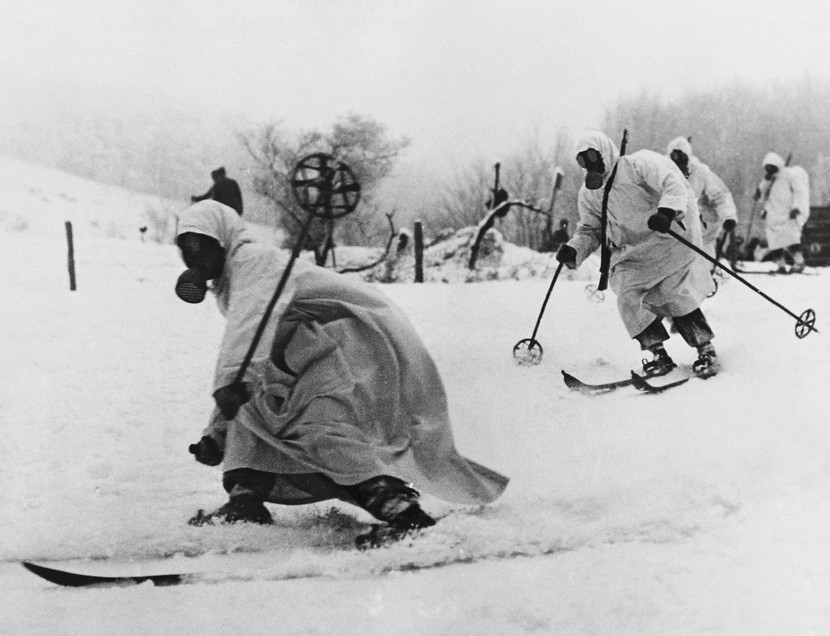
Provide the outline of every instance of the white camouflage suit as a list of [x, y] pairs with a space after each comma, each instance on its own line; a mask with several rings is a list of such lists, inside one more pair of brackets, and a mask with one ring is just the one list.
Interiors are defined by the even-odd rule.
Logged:
[[608, 198], [607, 217], [607, 236], [611, 250], [610, 285], [617, 297], [618, 310], [630, 337], [634, 338], [659, 317], [684, 316], [696, 310], [714, 288], [707, 262], [698, 254], [671, 236], [651, 230], [647, 225], [648, 218], [660, 208], [669, 208], [678, 212], [670, 229], [698, 247], [701, 243], [700, 219], [694, 193], [686, 178], [669, 158], [650, 150], [641, 150], [622, 157], [613, 141], [601, 131], [585, 131], [577, 140], [576, 154], [592, 148], [600, 152], [605, 166], [602, 188], [591, 190], [582, 185], [578, 195], [578, 210], [580, 219], [572, 239], [567, 243], [577, 251], [576, 266], [600, 247], [601, 216], [604, 187], [616, 162], [619, 166]]
[[681, 150], [688, 158], [688, 181], [694, 191], [700, 214], [703, 249], [711, 256], [715, 256], [717, 239], [721, 231], [724, 222], [728, 219], [737, 220], [736, 207], [731, 193], [722, 180], [705, 164], [692, 154], [691, 145], [687, 139], [681, 136], [671, 141], [668, 146], [667, 152], [669, 156], [673, 150]]
[[[800, 245], [802, 238], [802, 229], [810, 214], [809, 178], [805, 170], [798, 166], [787, 167], [782, 157], [771, 151], [763, 158], [763, 165], [773, 165], [779, 168], [771, 182], [765, 179], [758, 186], [761, 197], [769, 188], [764, 204], [762, 216], [765, 220], [765, 231], [769, 249], [774, 250]], [[799, 214], [793, 219], [790, 214], [793, 209], [799, 210]]]
[[[350, 486], [380, 475], [392, 475], [447, 501], [481, 505], [495, 500], [507, 486], [508, 478], [460, 455], [455, 448], [444, 387], [433, 359], [404, 313], [374, 286], [298, 260], [243, 378], [251, 389], [252, 397], [229, 422], [215, 409], [205, 434], [225, 443], [223, 470], [251, 469], [281, 476], [267, 500], [283, 504], [307, 503], [338, 496], [333, 484]], [[209, 199], [190, 206], [179, 215], [177, 234], [191, 232], [215, 238], [227, 253], [224, 269], [211, 290], [227, 322], [217, 361], [214, 390], [232, 384], [287, 263], [282, 251], [257, 239], [235, 210]]]

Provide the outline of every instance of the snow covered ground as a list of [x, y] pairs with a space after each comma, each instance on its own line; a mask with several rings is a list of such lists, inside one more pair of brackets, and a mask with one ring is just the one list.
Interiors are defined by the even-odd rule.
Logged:
[[[704, 305], [724, 368], [720, 376], [649, 396], [628, 388], [595, 398], [571, 392], [562, 384], [561, 368], [591, 382], [622, 378], [639, 365], [640, 353], [623, 331], [612, 296], [598, 304], [584, 291], [594, 271], [561, 277], [536, 336], [546, 350], [540, 366], [517, 366], [512, 345], [532, 332], [551, 277], [509, 281], [383, 285], [382, 289], [404, 308], [434, 355], [447, 385], [458, 447], [466, 455], [512, 477], [505, 496], [487, 508], [452, 507], [425, 496], [424, 508], [445, 518], [415, 540], [368, 553], [352, 550], [353, 536], [371, 521], [365, 513], [344, 504], [270, 508], [278, 524], [272, 527], [190, 527], [184, 522], [199, 508], [212, 508], [224, 500], [219, 470], [195, 463], [186, 448], [198, 439], [211, 407], [210, 384], [223, 321], [212, 302], [191, 306], [176, 299], [172, 287], [182, 267], [174, 246], [138, 241], [137, 227], [145, 204], [130, 207], [132, 195], [16, 165], [30, 195], [7, 183], [0, 228], [4, 292], [0, 338], [0, 486], [0, 632], [7, 634], [673, 634], [800, 635], [830, 633], [830, 436], [828, 432], [830, 333], [827, 270], [813, 276], [753, 276], [750, 282], [794, 311], [814, 308], [820, 333], [796, 339], [793, 319], [733, 279]], [[18, 565], [25, 560], [92, 573], [201, 572], [188, 586], [63, 589], [33, 576]], [[76, 227], [77, 291], [69, 292], [63, 221], [71, 214]], [[694, 353], [675, 335], [667, 347], [677, 362], [690, 366]]]

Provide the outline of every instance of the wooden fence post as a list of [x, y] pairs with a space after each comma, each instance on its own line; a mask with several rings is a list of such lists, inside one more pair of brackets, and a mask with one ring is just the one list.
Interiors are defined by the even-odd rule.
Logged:
[[65, 224], [68, 248], [68, 268], [70, 283], [70, 291], [76, 291], [75, 263], [74, 260], [74, 249], [72, 225], [70, 221], [66, 221]]
[[423, 237], [422, 222], [417, 220], [414, 224], [414, 240], [415, 262], [415, 283], [423, 283]]

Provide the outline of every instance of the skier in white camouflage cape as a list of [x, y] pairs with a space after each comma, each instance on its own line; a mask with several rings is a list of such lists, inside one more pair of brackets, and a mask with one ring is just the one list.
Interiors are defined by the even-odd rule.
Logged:
[[693, 154], [691, 145], [687, 138], [681, 136], [670, 141], [667, 148], [667, 154], [687, 178], [696, 197], [701, 220], [702, 247], [712, 257], [716, 257], [716, 241], [722, 229], [724, 233], [732, 232], [737, 224], [737, 212], [733, 197], [726, 185], [709, 167]]
[[[765, 232], [771, 256], [775, 255], [779, 273], [802, 273], [806, 266], [802, 245], [802, 230], [810, 215], [809, 175], [801, 166], [789, 166], [781, 156], [774, 152], [768, 152], [762, 160], [765, 176], [756, 189], [755, 199], [763, 199], [762, 217], [765, 221]], [[787, 255], [794, 261], [791, 270], [787, 270], [786, 264]]]
[[223, 464], [223, 483], [230, 501], [211, 514], [199, 513], [190, 523], [250, 521], [270, 524], [272, 516], [263, 503], [302, 504], [334, 498], [360, 506], [401, 533], [436, 523], [420, 506], [418, 488], [447, 501], [465, 504], [486, 504], [497, 498], [507, 486], [507, 478], [460, 455], [454, 445], [445, 392], [437, 367], [405, 314], [373, 286], [298, 260], [240, 384], [234, 380], [288, 260], [282, 251], [258, 240], [235, 211], [212, 200], [188, 207], [178, 217], [177, 240], [187, 269], [178, 280], [177, 293], [190, 303], [201, 300], [188, 295], [195, 287], [207, 289], [207, 281], [227, 322], [217, 364], [214, 385], [215, 411], [200, 441], [190, 447], [197, 460], [208, 465]]
[[579, 223], [571, 240], [557, 251], [557, 260], [572, 269], [579, 265], [601, 245], [604, 190], [616, 167], [607, 202], [607, 241], [611, 252], [609, 284], [616, 295], [619, 313], [630, 336], [638, 341], [642, 350], [652, 352], [652, 360], [643, 360], [643, 371], [647, 376], [664, 375], [677, 366], [665, 350], [664, 342], [670, 338], [661, 319], [670, 317], [685, 342], [697, 350], [698, 357], [693, 364], [693, 372], [701, 377], [708, 377], [718, 372], [718, 360], [711, 341], [714, 335], [700, 308], [701, 302], [715, 289], [707, 263], [702, 257], [667, 233], [671, 229], [696, 246], [701, 246], [700, 220], [694, 193], [685, 177], [670, 159], [653, 151], [644, 149], [621, 157], [616, 145], [607, 135], [598, 131], [585, 131], [577, 138], [576, 160], [585, 170], [585, 182], [578, 194]]

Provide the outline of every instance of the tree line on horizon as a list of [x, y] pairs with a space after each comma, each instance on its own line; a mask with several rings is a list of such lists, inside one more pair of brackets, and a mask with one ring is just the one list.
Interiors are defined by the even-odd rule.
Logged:
[[[287, 241], [296, 234], [297, 212], [287, 182], [294, 162], [309, 152], [330, 152], [351, 166], [365, 192], [358, 213], [340, 220], [333, 234], [322, 230], [315, 235], [340, 244], [383, 244], [392, 226], [401, 229], [412, 221], [411, 214], [379, 188], [393, 173], [410, 140], [390, 136], [382, 123], [369, 116], [347, 113], [326, 129], [292, 130], [277, 121], [262, 123], [192, 116], [184, 110], [134, 110], [123, 103], [112, 102], [99, 109], [89, 108], [81, 96], [63, 102], [57, 113], [45, 109], [3, 118], [0, 152], [31, 162], [44, 164], [79, 176], [184, 202], [209, 187], [209, 171], [223, 164], [246, 192], [246, 216], [254, 221], [272, 224], [283, 231]], [[813, 206], [830, 203], [830, 114], [824, 106], [830, 102], [830, 81], [806, 78], [764, 86], [740, 82], [667, 100], [647, 91], [620, 99], [605, 112], [600, 128], [619, 144], [623, 129], [628, 129], [628, 153], [645, 147], [664, 154], [669, 141], [678, 136], [690, 137], [694, 154], [720, 176], [731, 190], [739, 212], [739, 233], [746, 228], [753, 203], [752, 196], [763, 173], [760, 161], [767, 152], [774, 151], [809, 171]], [[583, 175], [572, 154], [576, 132], [562, 126], [547, 146], [535, 139], [500, 158], [500, 184], [512, 198], [524, 200], [542, 210], [548, 211], [557, 168], [564, 173], [552, 216], [577, 222], [576, 199]], [[436, 204], [418, 217], [433, 235], [479, 223], [486, 215], [494, 184], [494, 165], [473, 156], [442, 184], [424, 184]], [[545, 214], [515, 207], [496, 225], [509, 241], [539, 250], [547, 219]]]
[[[598, 129], [609, 135], [619, 148], [624, 130], [628, 130], [627, 153], [647, 148], [665, 155], [669, 141], [679, 136], [689, 137], [694, 154], [724, 180], [734, 197], [739, 217], [738, 235], [742, 236], [747, 230], [753, 210], [755, 189], [763, 176], [762, 159], [771, 150], [809, 172], [812, 205], [830, 205], [830, 112], [824, 106], [830, 102], [830, 82], [812, 79], [762, 86], [737, 82], [722, 88], [694, 92], [671, 101], [646, 91], [632, 97], [622, 98], [607, 110]], [[547, 210], [553, 189], [554, 173], [558, 166], [565, 174], [556, 197], [554, 219], [569, 219], [572, 229], [578, 220], [576, 200], [583, 176], [573, 152], [577, 131], [560, 128], [551, 147], [543, 148], [534, 142], [500, 160], [500, 182], [512, 198], [525, 199]], [[486, 214], [484, 205], [494, 184], [494, 167], [480, 160], [472, 163], [451, 183], [445, 184], [440, 218], [446, 223], [462, 226], [477, 222]], [[508, 214], [498, 227], [511, 242], [539, 249], [546, 220], [542, 215], [525, 209]], [[756, 216], [752, 234], [761, 236], [763, 225]]]

